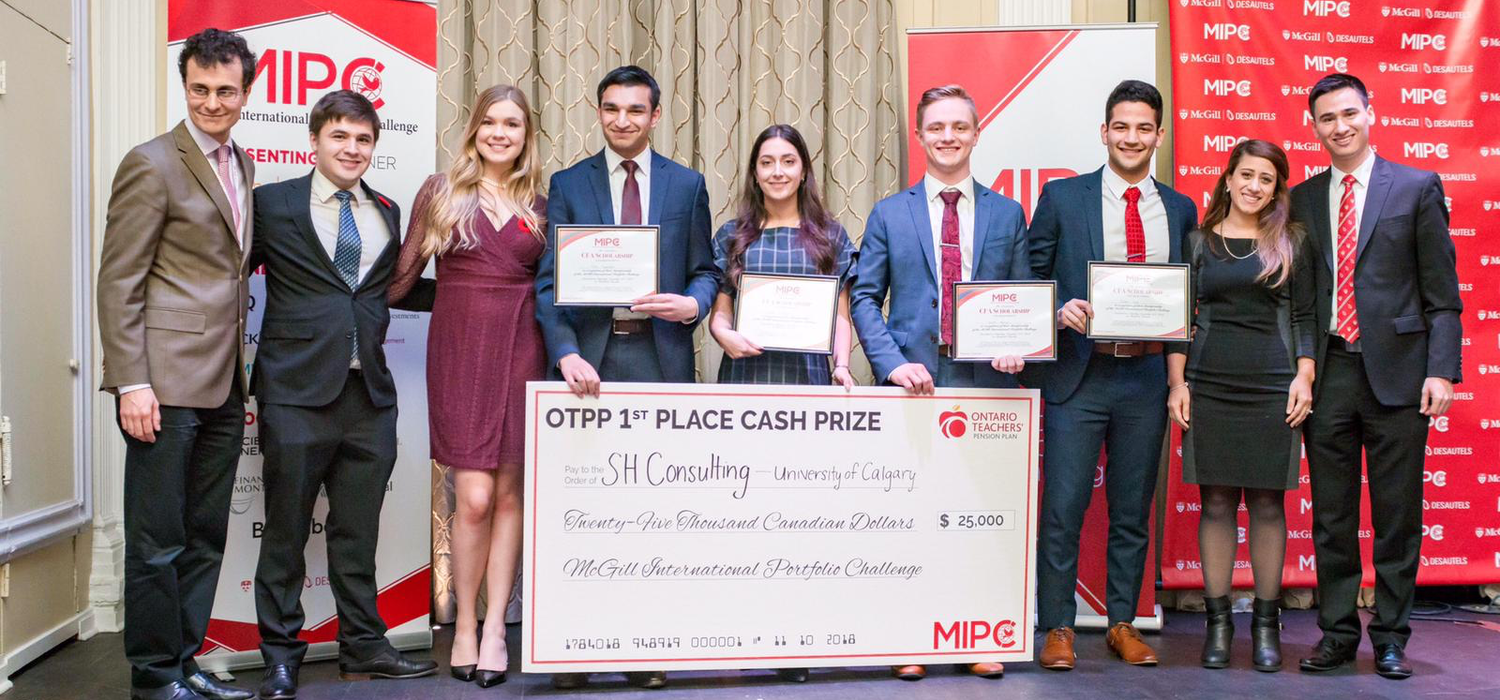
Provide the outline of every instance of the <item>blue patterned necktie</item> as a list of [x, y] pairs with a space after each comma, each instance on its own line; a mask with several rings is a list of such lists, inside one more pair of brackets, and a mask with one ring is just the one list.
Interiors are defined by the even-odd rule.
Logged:
[[[357, 287], [362, 249], [360, 235], [354, 220], [351, 205], [352, 193], [346, 190], [339, 190], [334, 195], [340, 202], [338, 235], [333, 262], [339, 273], [352, 291]], [[356, 334], [351, 351], [351, 357], [358, 358], [358, 339]]]

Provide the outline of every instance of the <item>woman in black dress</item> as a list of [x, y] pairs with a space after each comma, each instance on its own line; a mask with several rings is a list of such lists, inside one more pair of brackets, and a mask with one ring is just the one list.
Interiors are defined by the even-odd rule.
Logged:
[[1208, 616], [1202, 663], [1207, 668], [1227, 667], [1233, 630], [1229, 596], [1238, 541], [1237, 512], [1242, 495], [1249, 515], [1248, 537], [1255, 590], [1252, 622], [1253, 666], [1262, 672], [1280, 670], [1279, 600], [1286, 541], [1284, 491], [1297, 487], [1302, 422], [1311, 411], [1314, 370], [1314, 284], [1300, 229], [1289, 221], [1288, 161], [1280, 147], [1262, 140], [1246, 140], [1235, 147], [1215, 189], [1200, 230], [1193, 233], [1192, 263], [1196, 300], [1192, 343], [1168, 356], [1170, 415], [1182, 427], [1184, 481], [1199, 485], [1202, 503], [1199, 544]]

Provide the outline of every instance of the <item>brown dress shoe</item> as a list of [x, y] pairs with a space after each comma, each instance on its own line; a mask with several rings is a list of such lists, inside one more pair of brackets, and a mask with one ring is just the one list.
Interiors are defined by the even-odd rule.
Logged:
[[1138, 630], [1131, 624], [1127, 622], [1120, 622], [1111, 627], [1106, 636], [1107, 645], [1112, 652], [1128, 663], [1139, 666], [1155, 666], [1158, 662], [1158, 658], [1155, 653], [1143, 640]]
[[1069, 627], [1058, 627], [1049, 631], [1046, 636], [1043, 649], [1038, 657], [1039, 665], [1047, 669], [1062, 671], [1072, 670], [1075, 666], [1076, 658], [1074, 647], [1075, 632]]
[[970, 674], [983, 678], [990, 679], [997, 679], [1003, 677], [1004, 671], [1003, 663], [998, 662], [981, 662], [970, 664], [965, 667]]
[[897, 678], [906, 681], [917, 681], [921, 680], [925, 677], [926, 673], [925, 667], [921, 665], [906, 665], [904, 666], [892, 666], [892, 673]]

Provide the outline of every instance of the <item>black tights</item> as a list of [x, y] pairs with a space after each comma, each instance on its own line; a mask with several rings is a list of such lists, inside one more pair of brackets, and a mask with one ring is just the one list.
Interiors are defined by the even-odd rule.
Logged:
[[1199, 527], [1199, 545], [1206, 598], [1225, 596], [1230, 593], [1238, 544], [1237, 512], [1242, 493], [1249, 516], [1248, 540], [1256, 597], [1264, 599], [1279, 599], [1286, 544], [1284, 491], [1206, 485], [1200, 487], [1202, 509]]

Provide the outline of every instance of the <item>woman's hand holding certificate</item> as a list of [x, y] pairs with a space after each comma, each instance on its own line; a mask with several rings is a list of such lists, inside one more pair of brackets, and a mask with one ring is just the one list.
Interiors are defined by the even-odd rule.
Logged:
[[746, 273], [741, 274], [734, 318], [734, 330], [760, 349], [827, 354], [833, 352], [834, 322], [838, 307], [839, 281], [838, 276]]

